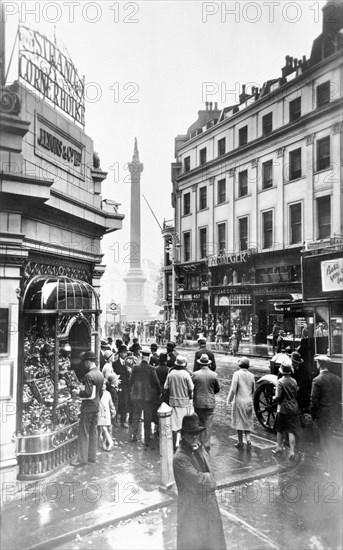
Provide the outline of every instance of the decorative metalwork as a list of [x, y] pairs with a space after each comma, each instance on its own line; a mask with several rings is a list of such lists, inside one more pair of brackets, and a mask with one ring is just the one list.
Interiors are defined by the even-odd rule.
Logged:
[[24, 284], [28, 283], [28, 280], [37, 275], [44, 275], [65, 276], [84, 281], [90, 284], [92, 283], [92, 266], [74, 262], [62, 263], [62, 258], [55, 258], [57, 259], [50, 258], [48, 260], [42, 256], [30, 255], [29, 260], [25, 260], [24, 267]]
[[10, 115], [16, 115], [20, 114], [21, 104], [18, 93], [18, 83], [16, 82], [9, 86], [4, 87], [0, 87], [0, 112]]

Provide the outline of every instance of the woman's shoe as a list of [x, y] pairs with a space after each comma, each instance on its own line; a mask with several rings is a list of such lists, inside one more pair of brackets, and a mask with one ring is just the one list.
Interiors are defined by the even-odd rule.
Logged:
[[235, 444], [235, 447], [240, 450], [241, 448], [242, 450], [244, 446], [243, 443], [238, 442], [238, 443]]
[[289, 460], [291, 461], [295, 461], [295, 456], [296, 455], [292, 454], [290, 455], [289, 456]]
[[252, 446], [251, 441], [249, 441], [246, 443], [247, 447], [247, 451], [251, 451]]

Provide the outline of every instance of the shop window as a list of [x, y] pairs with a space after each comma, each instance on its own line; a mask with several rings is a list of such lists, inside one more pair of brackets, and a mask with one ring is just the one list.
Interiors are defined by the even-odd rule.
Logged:
[[301, 116], [301, 97], [297, 97], [297, 98], [289, 102], [289, 118], [290, 122], [292, 122], [300, 118]]
[[323, 170], [330, 167], [330, 136], [327, 136], [317, 141], [317, 165], [316, 167], [317, 171]]
[[218, 141], [218, 155], [219, 157], [224, 155], [226, 151], [226, 140], [227, 139], [223, 138], [219, 140]]
[[263, 135], [266, 135], [272, 132], [273, 126], [273, 113], [271, 112], [266, 115], [262, 117], [262, 129]]
[[204, 228], [200, 228], [199, 231], [199, 236], [200, 254], [200, 259], [205, 258], [206, 258], [207, 252], [207, 229], [206, 227]]
[[301, 177], [302, 173], [301, 166], [301, 148], [297, 148], [299, 149], [294, 150], [289, 153], [289, 179], [290, 181]]
[[245, 126], [239, 129], [239, 146], [241, 146], [245, 145], [248, 141], [248, 126]]
[[190, 171], [190, 156], [184, 158], [184, 172], [186, 172]]
[[270, 211], [264, 212], [262, 214], [263, 247], [264, 249], [271, 248], [273, 244], [273, 212], [271, 209]]
[[267, 189], [273, 186], [273, 162], [274, 161], [270, 160], [268, 161], [263, 163], [262, 166], [262, 187], [263, 189]]
[[247, 195], [248, 191], [248, 172], [247, 170], [243, 170], [245, 171], [239, 172], [239, 183], [238, 181], [239, 187], [239, 197], [243, 197], [243, 196]]
[[217, 184], [217, 203], [220, 204], [224, 203], [226, 200], [226, 180], [224, 179], [220, 180], [219, 180]]
[[248, 246], [248, 217], [244, 217], [239, 219], [239, 238], [240, 250], [242, 251], [247, 250]]
[[219, 223], [217, 227], [218, 235], [218, 248], [219, 254], [224, 254], [226, 250], [226, 223]]
[[290, 226], [290, 244], [294, 244], [302, 242], [302, 208], [301, 203], [297, 203], [289, 206], [289, 210]]
[[206, 186], [199, 188], [199, 210], [202, 210], [206, 208], [207, 206], [207, 188]]
[[316, 203], [317, 205], [317, 225], [318, 239], [324, 239], [330, 237], [331, 231], [331, 203], [330, 196], [325, 196], [317, 199]]
[[190, 193], [188, 192], [189, 193], [184, 193], [183, 198], [183, 215], [187, 215], [190, 214]]
[[184, 243], [183, 241], [184, 249], [184, 261], [186, 262], [190, 260], [191, 256], [191, 243], [190, 236], [191, 238], [190, 232], [186, 232], [185, 234], [184, 232]]
[[327, 81], [317, 86], [317, 107], [320, 107], [330, 102], [330, 80]]
[[343, 317], [342, 308], [340, 304], [334, 304], [331, 306], [330, 327], [330, 351], [333, 355], [337, 354], [342, 355], [343, 326]]
[[199, 161], [200, 165], [204, 165], [207, 161], [207, 148], [205, 147], [199, 151]]

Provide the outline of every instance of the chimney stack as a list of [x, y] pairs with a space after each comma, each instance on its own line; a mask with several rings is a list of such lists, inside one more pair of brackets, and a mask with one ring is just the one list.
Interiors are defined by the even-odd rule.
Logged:
[[214, 104], [214, 109], [217, 110], [218, 110], [218, 104], [216, 101]]
[[212, 110], [213, 103], [211, 101], [209, 104], [210, 110]]
[[210, 102], [207, 101], [205, 102], [206, 110], [208, 110], [208, 103]]

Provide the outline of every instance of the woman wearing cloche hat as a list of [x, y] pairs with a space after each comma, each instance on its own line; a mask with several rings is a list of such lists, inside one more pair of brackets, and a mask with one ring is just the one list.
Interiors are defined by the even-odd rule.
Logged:
[[249, 452], [251, 448], [250, 433], [253, 428], [253, 397], [255, 389], [255, 379], [253, 374], [248, 371], [250, 364], [248, 357], [242, 357], [238, 363], [240, 369], [234, 372], [230, 389], [227, 400], [227, 404], [233, 402], [232, 411], [232, 428], [237, 429], [238, 443], [235, 445], [237, 449], [242, 450], [243, 448], [243, 431], [245, 432], [247, 448]]

